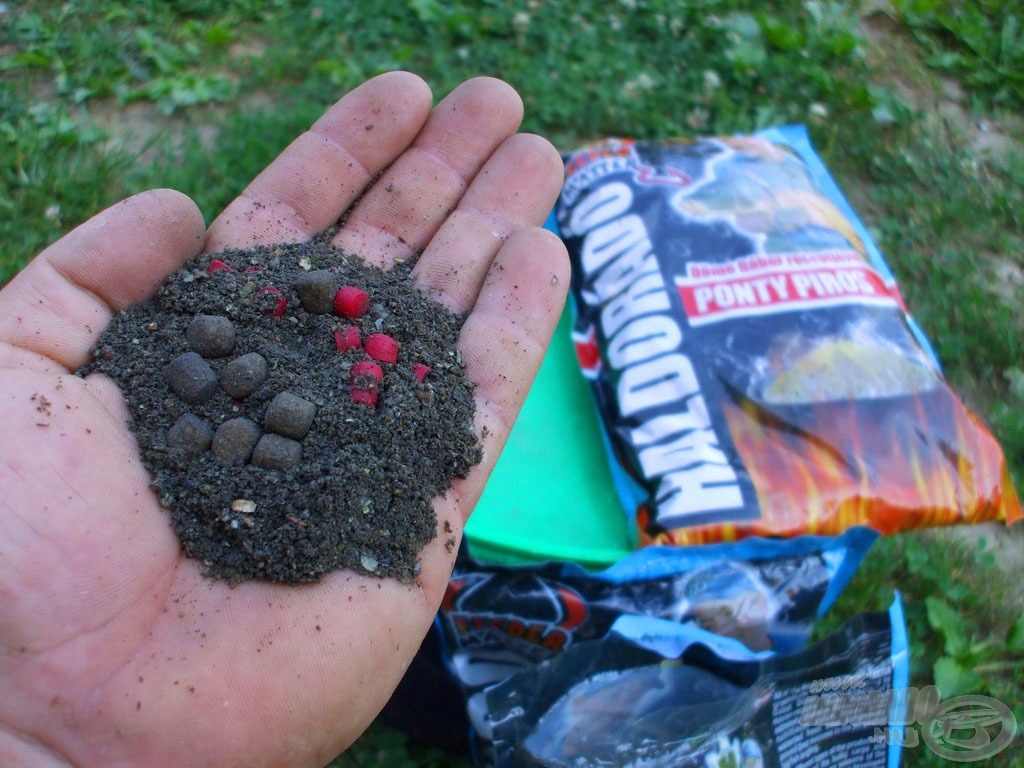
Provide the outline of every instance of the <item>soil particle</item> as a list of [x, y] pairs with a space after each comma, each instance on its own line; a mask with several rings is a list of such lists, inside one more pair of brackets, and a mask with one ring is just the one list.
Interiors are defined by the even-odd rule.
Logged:
[[[346, 568], [412, 583], [419, 570], [418, 553], [437, 533], [432, 501], [482, 458], [473, 426], [473, 390], [454, 344], [464, 320], [411, 286], [413, 258], [387, 272], [329, 248], [330, 231], [312, 242], [253, 248], [197, 257], [173, 274], [153, 299], [116, 315], [80, 375], [100, 371], [115, 379], [124, 393], [143, 462], [187, 554], [203, 562], [208, 575], [233, 581], [261, 579], [290, 583], [314, 581], [333, 570]], [[339, 351], [334, 333], [354, 325], [362, 338], [382, 333], [394, 341], [395, 359], [380, 366], [358, 345]], [[355, 287], [369, 295], [370, 307], [357, 319], [338, 316], [334, 305], [336, 286]], [[207, 271], [214, 259], [230, 267]]]

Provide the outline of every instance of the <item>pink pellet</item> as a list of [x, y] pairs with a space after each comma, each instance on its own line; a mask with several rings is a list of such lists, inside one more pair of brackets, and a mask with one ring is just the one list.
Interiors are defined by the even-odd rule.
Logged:
[[273, 307], [265, 313], [274, 317], [280, 317], [284, 315], [287, 306], [287, 302], [284, 296], [280, 290], [273, 286], [265, 286], [257, 291], [256, 296], [271, 295], [275, 296], [276, 300]]
[[378, 398], [378, 394], [376, 390], [352, 387], [351, 392], [351, 396], [354, 402], [372, 407], [376, 407]]
[[334, 331], [334, 338], [337, 350], [343, 352], [362, 348], [362, 343], [359, 328], [351, 325]]
[[364, 348], [367, 354], [372, 358], [378, 361], [388, 363], [394, 363], [397, 359], [399, 348], [399, 343], [387, 334], [379, 333], [374, 333], [367, 337], [364, 344]]
[[346, 285], [339, 288], [334, 297], [334, 309], [337, 315], [350, 319], [357, 319], [365, 315], [369, 308], [369, 297], [366, 292], [358, 288]]
[[[353, 366], [351, 370], [352, 378], [350, 393], [353, 400], [358, 403], [372, 407], [376, 406], [378, 398], [378, 384], [383, 380], [383, 371], [380, 366], [371, 361], [361, 361]], [[373, 381], [369, 386], [365, 386], [368, 377]]]
[[361, 361], [352, 366], [351, 373], [353, 378], [364, 376], [371, 376], [378, 382], [382, 381], [384, 376], [382, 368], [372, 361]]

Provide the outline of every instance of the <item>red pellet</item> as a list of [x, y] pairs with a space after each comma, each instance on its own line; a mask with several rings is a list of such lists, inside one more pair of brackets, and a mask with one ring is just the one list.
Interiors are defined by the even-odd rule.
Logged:
[[343, 352], [362, 348], [362, 343], [359, 328], [351, 325], [341, 329], [334, 330], [334, 338], [337, 350]]
[[220, 270], [234, 271], [234, 269], [227, 263], [219, 259], [212, 259], [209, 264], [207, 270], [208, 274], [212, 274]]
[[382, 381], [384, 376], [382, 368], [372, 361], [361, 361], [352, 366], [351, 371], [354, 380], [358, 377], [371, 376], [378, 382]]
[[353, 400], [358, 403], [375, 407], [378, 399], [378, 386], [383, 378], [383, 371], [379, 365], [370, 361], [361, 361], [351, 368], [352, 380], [350, 392]]
[[376, 407], [378, 398], [378, 394], [376, 390], [365, 389], [352, 387], [351, 392], [351, 396], [354, 402], [372, 407]]
[[390, 363], [394, 363], [397, 359], [399, 347], [399, 343], [387, 334], [379, 333], [375, 333], [368, 336], [364, 344], [364, 348], [367, 354], [372, 358], [381, 362]]
[[265, 286], [257, 291], [256, 296], [260, 297], [268, 294], [276, 297], [272, 307], [266, 312], [269, 316], [280, 317], [284, 315], [287, 306], [287, 302], [284, 296], [280, 290], [273, 286]]
[[369, 297], [366, 292], [358, 288], [346, 285], [339, 288], [334, 298], [334, 309], [337, 315], [351, 319], [357, 319], [365, 315], [369, 308]]
[[427, 376], [431, 373], [432, 369], [430, 366], [422, 363], [415, 363], [412, 367], [413, 373], [418, 382], [423, 382]]

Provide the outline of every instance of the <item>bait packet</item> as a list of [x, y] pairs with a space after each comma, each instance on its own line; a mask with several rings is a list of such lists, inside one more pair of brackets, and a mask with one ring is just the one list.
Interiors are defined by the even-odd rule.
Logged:
[[555, 209], [556, 226], [572, 257], [573, 337], [581, 368], [595, 395], [618, 496], [636, 523], [638, 544], [697, 544], [761, 536], [835, 535], [854, 525], [867, 525], [883, 534], [929, 526], [1021, 518], [1021, 508], [1000, 448], [991, 433], [948, 387], [926, 338], [906, 310], [895, 281], [876, 245], [841, 193], [800, 125], [753, 135], [651, 143], [614, 139], [567, 155], [565, 183]]
[[755, 653], [740, 644], [698, 629], [648, 617], [622, 617], [605, 638], [581, 644], [559, 656], [525, 670], [476, 694], [470, 703], [476, 765], [503, 768], [705, 768], [715, 766], [828, 768], [839, 765], [883, 768], [899, 765], [902, 742], [914, 743], [905, 730], [908, 711], [918, 710], [915, 690], [906, 688], [909, 674], [904, 620], [898, 594], [889, 611], [859, 614], [827, 638], [796, 654]]
[[[460, 550], [435, 622], [415, 659], [382, 714], [384, 721], [420, 742], [456, 753], [468, 752], [470, 727], [466, 706], [478, 691], [588, 642], [604, 638], [623, 617], [651, 618], [714, 634], [753, 653], [767, 651], [789, 653], [805, 647], [815, 620], [826, 612], [848, 583], [878, 534], [864, 527], [855, 527], [836, 537], [806, 536], [788, 540], [748, 539], [741, 542], [684, 548], [651, 546], [631, 553], [608, 568], [593, 573], [574, 561], [510, 565], [486, 563], [472, 557], [465, 544]], [[422, 707], [428, 696], [432, 706]]]
[[803, 537], [787, 540], [749, 539], [743, 542], [690, 548], [650, 547], [635, 552], [603, 571], [591, 573], [574, 563], [551, 563], [519, 566], [482, 564], [461, 551], [436, 620], [448, 669], [466, 695], [590, 640], [604, 637], [622, 616], [646, 616], [694, 626], [739, 642], [753, 651], [791, 652], [805, 646], [816, 618], [824, 614], [846, 585], [878, 534], [864, 527], [851, 529], [839, 537]]

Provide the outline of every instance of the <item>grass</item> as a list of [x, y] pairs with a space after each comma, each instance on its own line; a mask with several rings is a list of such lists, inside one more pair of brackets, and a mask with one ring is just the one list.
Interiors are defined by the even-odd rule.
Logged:
[[[909, 305], [933, 342], [951, 382], [994, 428], [1019, 486], [1024, 478], [1024, 295], [1024, 159], [1018, 115], [1024, 106], [1024, 18], [1013, 0], [895, 0], [889, 15], [876, 14], [865, 24], [854, 4], [821, 0], [797, 2], [622, 0], [618, 2], [417, 0], [383, 4], [373, 13], [354, 0], [297, 1], [213, 0], [6, 3], [0, 13], [0, 209], [0, 284], [45, 245], [104, 206], [145, 187], [173, 186], [193, 196], [209, 220], [293, 137], [341, 93], [375, 73], [399, 67], [417, 71], [441, 94], [476, 73], [498, 74], [517, 87], [527, 104], [525, 129], [542, 133], [564, 150], [606, 134], [646, 138], [743, 131], [789, 122], [805, 122], [831, 168], [887, 254]], [[955, 688], [1021, 702], [1019, 602], [992, 554], [932, 534], [912, 534], [881, 541], [825, 624], [886, 603], [895, 587], [906, 597], [917, 683], [939, 678]], [[402, 735], [376, 726], [336, 766], [446, 765], [448, 758], [410, 746]], [[973, 148], [978, 123], [1005, 127], [1017, 147], [988, 157]], [[907, 764], [929, 765], [928, 750], [907, 750]], [[1007, 752], [992, 764], [1013, 764]]]
[[1019, 5], [1009, 0], [985, 0], [975, 3], [956, 3], [939, 0], [897, 0], [896, 5], [912, 37], [929, 50], [923, 57], [926, 64], [958, 78], [970, 88], [976, 105], [984, 108], [1003, 107], [1011, 109], [1018, 108], [1024, 100], [1024, 17]]

